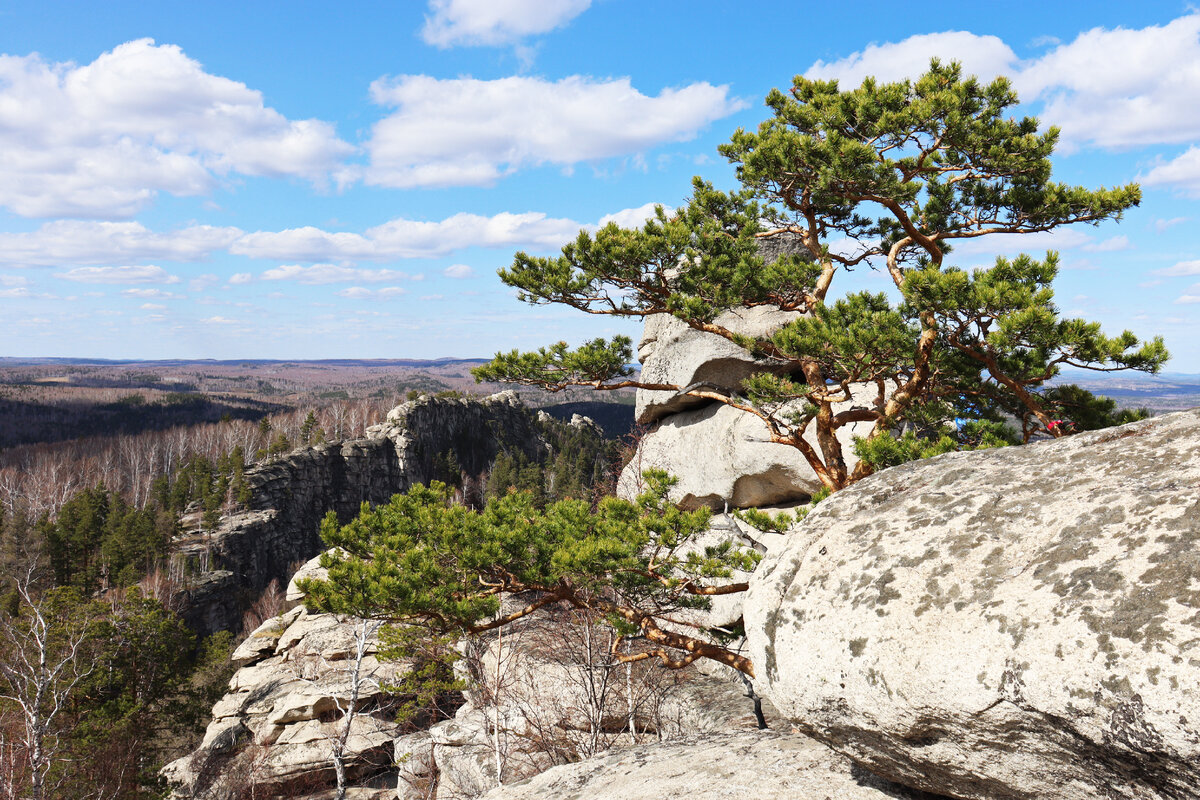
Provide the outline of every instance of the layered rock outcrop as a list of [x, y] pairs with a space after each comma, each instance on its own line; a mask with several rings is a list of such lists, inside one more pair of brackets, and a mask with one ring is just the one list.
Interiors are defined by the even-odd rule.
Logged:
[[438, 460], [450, 458], [467, 475], [477, 475], [487, 470], [499, 452], [519, 453], [532, 462], [544, 462], [550, 454], [542, 423], [510, 390], [481, 400], [427, 397], [400, 405], [390, 412], [385, 422], [369, 429], [365, 439], [320, 444], [247, 470], [246, 477], [253, 498], [248, 509], [223, 518], [216, 531], [179, 544], [176, 556], [202, 569], [183, 600], [184, 618], [193, 629], [202, 634], [239, 628], [244, 609], [273, 580], [285, 583], [296, 566], [320, 552], [319, 524], [327, 512], [334, 511], [343, 523], [356, 516], [362, 503], [383, 504], [394, 494], [437, 477]]
[[[395, 717], [396, 702], [384, 693], [382, 686], [394, 681], [408, 668], [403, 664], [378, 661], [376, 627], [331, 614], [310, 614], [301, 606], [264, 622], [232, 655], [237, 670], [230, 682], [229, 693], [216, 704], [202, 743], [193, 753], [168, 765], [162, 770], [176, 797], [191, 800], [233, 800], [252, 785], [260, 797], [316, 797], [336, 783], [334, 753], [339, 751], [349, 781], [359, 799], [393, 797], [397, 774], [393, 761], [394, 742], [403, 732]], [[343, 731], [344, 712], [355, 709], [349, 727]], [[363, 657], [359, 657], [359, 641], [363, 644]]]
[[[742, 395], [742, 381], [758, 372], [788, 373], [790, 363], [767, 356], [758, 357], [722, 336], [694, 329], [669, 313], [647, 316], [638, 348], [642, 383], [678, 386], [678, 391], [638, 389], [636, 396], [635, 420], [651, 428], [642, 436], [635, 457], [620, 476], [617, 495], [632, 500], [641, 490], [641, 473], [650, 468], [663, 469], [681, 479], [670, 498], [686, 508], [744, 508], [805, 502], [822, 486], [809, 464], [795, 447], [771, 442], [769, 429], [762, 420], [717, 401], [687, 394], [689, 388], [729, 396]], [[797, 311], [782, 311], [774, 306], [730, 308], [713, 321], [734, 334], [765, 339], [802, 315]], [[760, 240], [760, 251], [767, 263], [801, 249], [797, 239], [781, 234]], [[875, 404], [878, 392], [874, 384], [854, 387], [851, 399], [837, 406], [834, 413]], [[850, 446], [854, 437], [869, 434], [872, 424], [859, 422], [838, 429], [849, 469], [857, 463]], [[806, 439], [816, 444], [811, 429]]]
[[1045, 443], [944, 456], [885, 470], [822, 502], [760, 566], [752, 580], [745, 617], [759, 688], [795, 725], [889, 780], [962, 798], [1193, 798], [1200, 784], [1200, 416], [1200, 409]]
[[543, 800], [547, 798], [579, 798], [583, 800], [660, 800], [671, 797], [685, 797], [691, 800], [809, 800], [936, 800], [936, 796], [887, 782], [857, 767], [849, 760], [808, 737], [765, 731], [711, 735], [703, 738], [614, 750], [582, 762], [552, 768], [527, 781], [493, 789], [484, 800]]

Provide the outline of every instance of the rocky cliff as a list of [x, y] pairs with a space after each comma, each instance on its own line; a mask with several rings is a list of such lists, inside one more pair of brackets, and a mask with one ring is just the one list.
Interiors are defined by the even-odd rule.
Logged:
[[357, 514], [363, 502], [378, 504], [418, 483], [441, 477], [437, 471], [452, 463], [465, 475], [475, 476], [487, 471], [499, 452], [520, 453], [532, 462], [543, 462], [550, 454], [543, 419], [524, 407], [513, 392], [503, 392], [482, 400], [426, 397], [394, 408], [385, 422], [370, 429], [365, 439], [319, 444], [246, 471], [253, 498], [248, 508], [223, 519], [215, 531], [179, 544], [176, 556], [201, 571], [183, 598], [184, 618], [193, 629], [203, 634], [240, 627], [243, 610], [273, 579], [285, 583], [297, 566], [320, 552], [319, 524], [326, 513], [333, 510], [344, 523]]
[[1200, 409], [1048, 442], [988, 451], [950, 454], [885, 470], [825, 500], [758, 566], [744, 606], [759, 688], [795, 725], [876, 773], [905, 785], [965, 798], [1135, 798], [1161, 800], [1200, 797]]

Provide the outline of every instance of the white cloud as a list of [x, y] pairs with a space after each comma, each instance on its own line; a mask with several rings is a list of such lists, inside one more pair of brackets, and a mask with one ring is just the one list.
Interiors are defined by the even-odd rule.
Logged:
[[140, 309], [147, 310], [163, 310], [167, 307], [165, 305], [154, 303], [144, 303], [139, 306]]
[[1131, 249], [1132, 245], [1127, 236], [1123, 235], [1118, 235], [1100, 242], [1086, 244], [1082, 246], [1083, 250], [1089, 252], [1116, 252]]
[[120, 291], [122, 295], [129, 297], [151, 299], [181, 299], [182, 295], [159, 289], [137, 288], [131, 288]]
[[457, 279], [464, 279], [473, 277], [474, 273], [473, 269], [469, 265], [461, 264], [455, 264], [446, 268], [442, 273], [447, 277]]
[[1107, 147], [1126, 147], [1156, 143], [1186, 142], [1200, 136], [1200, 14], [1189, 14], [1162, 26], [1150, 26], [1140, 29], [1091, 29], [1030, 63], [1018, 76], [1017, 87], [1027, 101], [1038, 95], [1046, 101], [1041, 117], [1063, 129], [1064, 139]]
[[830, 62], [817, 60], [804, 74], [811, 79], [838, 79], [845, 89], [858, 85], [866, 76], [873, 76], [882, 81], [895, 81], [918, 76], [927, 71], [932, 58], [937, 57], [946, 62], [953, 60], [961, 62], [966, 73], [977, 75], [986, 80], [998, 75], [1011, 74], [1018, 58], [1011, 48], [996, 36], [982, 36], [963, 31], [949, 31], [938, 33], [916, 35], [895, 43], [871, 44], [845, 58]]
[[1179, 262], [1170, 267], [1158, 270], [1154, 270], [1153, 274], [1171, 277], [1200, 275], [1200, 260], [1192, 260]]
[[[246, 234], [234, 242], [229, 249], [231, 253], [257, 258], [285, 259], [298, 261], [387, 260], [406, 258], [437, 258], [469, 247], [555, 249], [574, 239], [581, 229], [593, 230], [599, 226], [564, 218], [552, 218], [541, 212], [510, 213], [502, 212], [490, 217], [465, 213], [459, 213], [438, 222], [421, 221], [398, 218], [368, 229], [364, 233], [330, 232], [311, 226], [275, 232], [262, 231]], [[600, 226], [614, 220], [624, 226], [639, 226], [652, 212], [652, 203], [637, 208], [619, 211], [601, 218]]]
[[200, 321], [209, 324], [221, 325], [238, 324], [238, 320], [220, 316], [212, 316], [214, 317], [205, 318]]
[[193, 292], [203, 292], [219, 283], [219, 278], [216, 274], [206, 273], [193, 278], [189, 282], [189, 290]]
[[397, 219], [369, 229], [363, 234], [341, 232], [333, 233], [313, 227], [307, 227], [276, 232], [258, 232], [244, 235], [229, 248], [232, 253], [253, 257], [304, 260], [339, 259], [385, 260], [399, 258], [425, 258], [442, 256], [467, 247], [557, 246], [573, 238], [581, 227], [580, 223], [564, 218], [550, 218], [539, 212], [513, 213], [503, 212], [491, 217], [460, 213], [438, 222]]
[[1175, 226], [1189, 221], [1190, 217], [1175, 217], [1168, 219], [1159, 219], [1154, 221], [1154, 228], [1157, 233], [1162, 233]]
[[275, 177], [294, 176], [321, 182], [341, 171], [343, 159], [355, 149], [338, 138], [331, 124], [317, 120], [290, 120], [264, 104], [262, 94], [237, 81], [209, 74], [178, 47], [142, 39], [122, 44], [88, 64], [48, 63], [38, 55], [20, 56], [0, 55], [0, 204], [22, 216], [129, 217], [163, 191], [178, 195], [198, 195], [212, 190], [218, 176], [230, 173]]
[[232, 285], [241, 285], [249, 283], [254, 279], [251, 273], [236, 273], [229, 278], [229, 283]]
[[730, 97], [728, 87], [696, 83], [677, 89], [664, 89], [654, 98], [634, 90], [628, 77], [603, 81], [575, 75], [555, 82], [529, 77], [512, 77], [489, 81], [466, 78], [440, 80], [432, 77], [411, 75], [376, 80], [370, 87], [374, 102], [399, 109], [376, 124], [366, 146], [371, 160], [365, 174], [367, 183], [397, 188], [475, 185], [487, 185], [522, 168], [548, 164], [567, 166], [581, 162], [632, 154], [662, 143], [689, 141], [706, 125], [745, 107], [745, 102]]
[[588, 8], [592, 0], [429, 0], [430, 13], [420, 34], [425, 42], [443, 48], [459, 45], [503, 45], [515, 43], [527, 36], [549, 32], [568, 23]]
[[1196, 304], [1200, 303], [1200, 294], [1192, 295], [1194, 294], [1184, 294], [1175, 300], [1173, 304]]
[[284, 265], [265, 271], [261, 276], [263, 280], [293, 280], [303, 284], [314, 285], [353, 281], [376, 282], [411, 279], [410, 274], [390, 269], [380, 269], [374, 270], [327, 264], [315, 264], [308, 267], [297, 265]]
[[[867, 74], [889, 81], [916, 77], [926, 70], [931, 57], [963, 62], [965, 72], [989, 79], [997, 75], [1009, 75], [1023, 102], [1043, 101], [1039, 118], [1062, 129], [1065, 150], [1086, 143], [1109, 148], [1123, 148], [1149, 144], [1190, 142], [1200, 136], [1200, 14], [1192, 13], [1160, 26], [1131, 29], [1093, 28], [1035, 58], [1021, 62], [1007, 45], [996, 37], [954, 32], [916, 35], [897, 42], [873, 44], [843, 59], [830, 62], [818, 61], [804, 74], [811, 78], [834, 78], [856, 85]], [[1187, 180], [1196, 180], [1194, 155], [1183, 162], [1151, 174], [1153, 182], [1174, 182], [1175, 173], [1182, 172]]]
[[1019, 253], [1026, 253], [1040, 258], [1047, 251], [1063, 251], [1096, 246], [1091, 237], [1077, 229], [1071, 228], [1060, 228], [1052, 231], [1023, 234], [1001, 234], [950, 241], [953, 251], [951, 259], [959, 255], [988, 255], [999, 254], [1010, 256]]
[[27, 286], [29, 283], [29, 279], [23, 276], [7, 275], [0, 274], [0, 286], [16, 287], [23, 286]]
[[[1139, 181], [1145, 186], [1178, 186], [1194, 196], [1200, 196], [1200, 148], [1193, 146], [1172, 160], [1157, 165], [1144, 175], [1139, 176]], [[1157, 230], [1165, 230], [1168, 225]], [[1187, 218], [1175, 218], [1182, 221]]]
[[166, 272], [162, 267], [152, 265], [132, 266], [80, 267], [61, 273], [56, 273], [55, 277], [70, 281], [85, 283], [118, 284], [171, 284], [179, 282], [179, 278]]
[[[627, 209], [603, 216], [599, 221], [599, 226], [603, 227], [613, 221], [621, 228], [640, 228], [650, 219], [654, 217], [656, 205], [663, 204], [648, 203], [638, 207]], [[668, 216], [675, 210], [670, 206], [664, 205], [664, 210]]]
[[0, 289], [0, 298], [27, 298], [32, 296], [31, 292], [28, 288], [20, 287]]
[[155, 233], [136, 222], [105, 222], [60, 220], [43, 224], [37, 230], [21, 233], [0, 233], [0, 264], [27, 266], [54, 266], [102, 264], [106, 262], [148, 259], [190, 262], [204, 259], [214, 251], [226, 248], [243, 233], [238, 228], [197, 225], [165, 233]]
[[402, 287], [394, 286], [382, 287], [378, 289], [370, 289], [363, 287], [356, 286], [337, 291], [336, 294], [340, 296], [352, 299], [388, 299], [407, 294], [407, 290]]

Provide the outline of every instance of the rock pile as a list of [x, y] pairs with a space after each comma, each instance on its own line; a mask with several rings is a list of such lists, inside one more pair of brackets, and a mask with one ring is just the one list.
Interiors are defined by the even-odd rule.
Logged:
[[760, 690], [798, 727], [891, 781], [962, 798], [1194, 798], [1200, 788], [1200, 409], [1049, 442], [989, 451], [951, 454], [885, 470], [825, 500], [759, 567], [751, 582], [745, 619]]
[[[329, 614], [311, 614], [300, 605], [263, 623], [232, 654], [236, 669], [227, 695], [214, 706], [211, 720], [199, 749], [165, 767], [162, 773], [178, 797], [193, 800], [232, 800], [252, 784], [260, 796], [314, 796], [335, 784], [333, 753], [341, 734], [342, 712], [353, 705], [357, 709], [344, 742], [343, 762], [358, 800], [393, 797], [397, 774], [393, 762], [394, 741], [403, 733], [393, 714], [394, 704], [381, 688], [405, 671], [405, 664], [378, 661], [375, 629], [362, 626], [360, 621]], [[288, 590], [289, 597], [301, 597], [293, 581]], [[298, 574], [311, 574], [315, 562]], [[364, 655], [358, 659], [360, 639]]]
[[[618, 495], [632, 500], [641, 490], [641, 472], [653, 468], [663, 469], [679, 478], [671, 499], [686, 508], [760, 507], [804, 502], [822, 486], [797, 448], [770, 442], [767, 426], [759, 419], [717, 401], [686, 395], [684, 389], [695, 387], [727, 395], [740, 394], [742, 381], [756, 372], [785, 372], [785, 363], [768, 357], [757, 358], [722, 336], [694, 329], [670, 314], [655, 314], [646, 318], [638, 348], [642, 382], [681, 386], [681, 391], [637, 390], [635, 421], [650, 428], [640, 441], [636, 455], [620, 476]], [[731, 309], [718, 316], [713, 322], [735, 333], [755, 337], [768, 337], [801, 314], [763, 306]], [[779, 236], [764, 240], [760, 248], [769, 261], [799, 246], [792, 240]], [[876, 391], [873, 385], [856, 391], [852, 399], [836, 408], [838, 412], [872, 402]], [[839, 437], [846, 443], [869, 432], [869, 423], [856, 423], [840, 428]], [[855, 464], [853, 453], [846, 447], [849, 468]]]

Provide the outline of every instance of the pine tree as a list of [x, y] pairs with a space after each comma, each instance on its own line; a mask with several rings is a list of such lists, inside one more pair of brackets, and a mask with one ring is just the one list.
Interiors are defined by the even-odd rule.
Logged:
[[[1143, 344], [1130, 332], [1108, 338], [1095, 323], [1059, 317], [1051, 289], [1058, 257], [998, 259], [993, 267], [970, 274], [946, 262], [954, 242], [996, 234], [1024, 234], [1115, 219], [1141, 200], [1137, 185], [1095, 190], [1052, 182], [1050, 158], [1059, 135], [1054, 127], [1039, 134], [1037, 119], [1004, 117], [1018, 101], [1006, 78], [984, 84], [937, 60], [920, 79], [886, 84], [868, 78], [857, 88], [843, 91], [836, 82], [795, 78], [790, 92], [772, 91], [766, 101], [773, 115], [754, 132], [739, 130], [720, 151], [734, 164], [743, 189], [726, 194], [697, 178], [687, 204], [669, 215], [661, 207], [641, 229], [623, 230], [615, 224], [581, 235], [555, 258], [519, 254], [499, 276], [529, 304], [563, 304], [589, 313], [634, 317], [669, 313], [694, 329], [725, 338], [772, 365], [732, 393], [710, 387], [644, 383], [633, 376], [630, 338], [595, 339], [573, 350], [561, 342], [528, 354], [512, 351], [473, 371], [477, 379], [537, 385], [554, 390], [576, 385], [608, 390], [627, 387], [676, 392], [728, 405], [762, 419], [772, 441], [797, 448], [826, 487], [835, 491], [868, 474], [877, 465], [867, 458], [850, 471], [838, 430], [852, 423], [871, 423], [867, 455], [905, 421], [922, 425], [936, 440], [947, 423], [960, 419], [999, 421], [1007, 413], [1033, 422], [1023, 435], [1065, 436], [1062, 400], [1042, 387], [1062, 367], [1157, 371], [1168, 357], [1161, 337]], [[719, 313], [740, 306], [767, 306], [799, 315], [771, 337], [742, 336], [716, 322]], [[883, 294], [857, 293], [835, 300], [827, 297], [837, 275], [868, 264], [887, 272], [901, 301], [896, 304]], [[766, 264], [758, 243], [776, 237], [799, 243], [800, 250]], [[854, 386], [874, 386], [874, 397], [866, 407], [843, 408]]]

